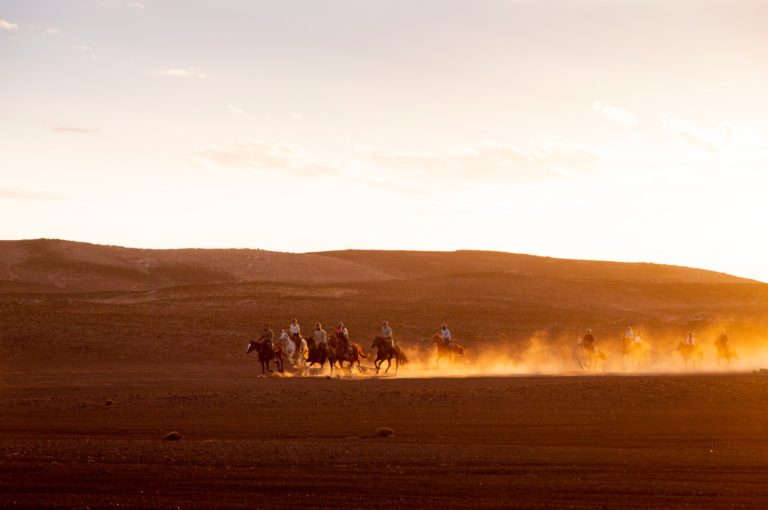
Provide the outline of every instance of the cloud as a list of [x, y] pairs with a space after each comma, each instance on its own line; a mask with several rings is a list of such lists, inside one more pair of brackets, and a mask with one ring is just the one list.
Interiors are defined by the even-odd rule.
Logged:
[[138, 2], [133, 2], [128, 5], [129, 7], [144, 11], [146, 9], [146, 5], [144, 3]]
[[155, 73], [161, 76], [180, 78], [190, 78], [205, 79], [209, 77], [205, 74], [200, 72], [192, 68], [167, 68], [169, 69], [160, 70]]
[[434, 152], [409, 152], [358, 145], [352, 157], [332, 159], [322, 152], [313, 152], [293, 143], [273, 143], [260, 140], [256, 141], [242, 141], [222, 146], [209, 147], [196, 151], [199, 160], [222, 167], [262, 169], [314, 176], [342, 175], [378, 185], [384, 183], [390, 187], [411, 188], [422, 187], [427, 183], [453, 184], [463, 182], [522, 183], [596, 173], [603, 163], [603, 156], [578, 145], [566, 143], [531, 143], [520, 146], [488, 140], [456, 146]]
[[339, 173], [340, 169], [321, 159], [311, 157], [300, 146], [290, 143], [273, 143], [262, 141], [241, 141], [224, 146], [215, 146], [197, 151], [198, 158], [223, 167], [265, 169], [282, 171], [304, 175], [326, 175]]
[[710, 152], [717, 152], [725, 145], [732, 141], [733, 137], [733, 132], [730, 125], [723, 124], [715, 128], [700, 128], [692, 123], [666, 113], [662, 113], [661, 117], [667, 127], [676, 135], [678, 139], [691, 146]]
[[61, 126], [53, 129], [54, 132], [59, 133], [64, 133], [85, 134], [94, 133], [99, 130], [94, 129], [72, 126]]
[[242, 109], [232, 104], [228, 104], [227, 107], [228, 110], [235, 115], [244, 116], [246, 115], [246, 112]]
[[89, 46], [84, 45], [81, 45], [74, 47], [78, 50], [89, 55], [90, 57], [95, 59], [96, 57], [95, 53], [93, 51]]
[[368, 157], [376, 166], [389, 169], [395, 168], [413, 174], [429, 175], [450, 180], [516, 182], [521, 182], [562, 177], [572, 174], [580, 174], [594, 171], [601, 158], [599, 154], [576, 144], [547, 142], [533, 143], [518, 145], [503, 143], [492, 140], [485, 140], [478, 142], [454, 146], [441, 151], [424, 153], [393, 151], [377, 148], [361, 147], [357, 149]]
[[47, 192], [33, 191], [16, 188], [4, 187], [0, 187], [0, 199], [34, 200], [58, 200], [64, 198], [63, 196]]
[[592, 106], [594, 111], [600, 114], [609, 120], [623, 125], [627, 127], [633, 127], [638, 124], [639, 120], [635, 115], [628, 111], [612, 105], [604, 104], [599, 101], [594, 101]]
[[10, 30], [14, 30], [18, 29], [18, 25], [15, 24], [2, 19], [0, 19], [0, 29]]

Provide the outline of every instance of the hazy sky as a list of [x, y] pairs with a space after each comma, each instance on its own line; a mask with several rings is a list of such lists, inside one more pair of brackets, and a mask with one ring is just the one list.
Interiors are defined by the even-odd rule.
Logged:
[[578, 258], [663, 262], [703, 267], [768, 280], [767, 184], [768, 151], [768, 1], [649, 0], [388, 1], [0, 0], [0, 239], [51, 237], [143, 247], [249, 247], [293, 251], [351, 248], [420, 249], [489, 249]]

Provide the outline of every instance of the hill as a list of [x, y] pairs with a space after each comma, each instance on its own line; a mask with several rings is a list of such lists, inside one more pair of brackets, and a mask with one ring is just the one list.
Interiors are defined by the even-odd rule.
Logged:
[[70, 291], [83, 292], [158, 289], [182, 285], [244, 282], [329, 283], [370, 282], [477, 273], [516, 274], [538, 278], [555, 278], [573, 280], [605, 280], [698, 283], [744, 283], [750, 281], [720, 273], [676, 266], [571, 260], [497, 252], [473, 251], [436, 252], [396, 251], [365, 251], [353, 250], [298, 254], [248, 249], [138, 249], [58, 240], [38, 239], [17, 241], [0, 241], [0, 292], [49, 292]]

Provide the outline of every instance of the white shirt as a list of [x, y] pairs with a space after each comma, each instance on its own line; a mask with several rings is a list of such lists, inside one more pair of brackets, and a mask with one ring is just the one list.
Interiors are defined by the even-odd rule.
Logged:
[[685, 343], [687, 345], [696, 345], [696, 343], [695, 339], [693, 335], [690, 335], [686, 338]]
[[300, 334], [300, 328], [299, 324], [291, 324], [290, 327], [290, 333], [293, 334]]
[[327, 334], [325, 330], [321, 329], [319, 330], [315, 330], [314, 333], [314, 337], [315, 341], [318, 345], [327, 341]]
[[632, 329], [630, 327], [625, 333], [624, 337], [627, 339], [632, 339], [634, 338], [634, 334]]
[[441, 329], [440, 333], [442, 338], [445, 340], [449, 340], [451, 339], [451, 335], [450, 331], [446, 328], [445, 329]]

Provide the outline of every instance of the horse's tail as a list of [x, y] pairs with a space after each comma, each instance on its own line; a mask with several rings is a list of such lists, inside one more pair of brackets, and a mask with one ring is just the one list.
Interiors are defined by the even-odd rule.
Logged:
[[358, 345], [358, 349], [359, 355], [361, 358], [367, 358], [368, 356], [368, 355], [364, 353], [362, 345]]

